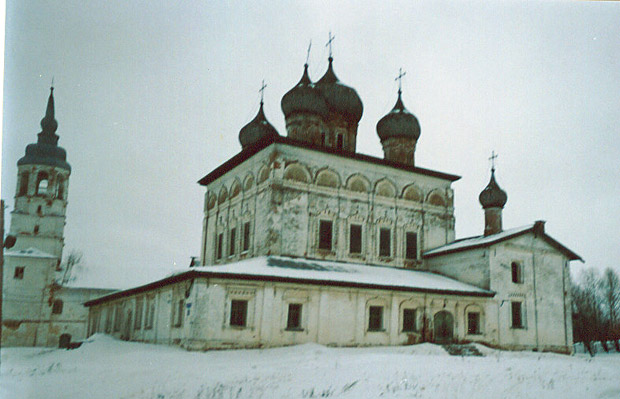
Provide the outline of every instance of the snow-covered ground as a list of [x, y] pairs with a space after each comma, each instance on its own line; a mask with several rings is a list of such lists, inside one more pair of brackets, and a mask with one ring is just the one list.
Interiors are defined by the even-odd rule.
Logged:
[[544, 353], [495, 351], [478, 345], [486, 357], [468, 357], [448, 356], [441, 347], [430, 344], [400, 347], [358, 348], [329, 348], [314, 344], [272, 349], [187, 352], [180, 348], [118, 341], [103, 335], [96, 335], [77, 350], [64, 350], [45, 348], [2, 348], [0, 395], [3, 399], [36, 398], [82, 399], [86, 398], [221, 399], [244, 398], [543, 398], [620, 398], [620, 354], [601, 354], [593, 358], [583, 354], [568, 356]]

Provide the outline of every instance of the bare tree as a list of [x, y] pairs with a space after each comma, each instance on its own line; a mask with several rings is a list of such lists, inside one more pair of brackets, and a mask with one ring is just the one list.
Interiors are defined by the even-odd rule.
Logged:
[[60, 266], [58, 271], [62, 272], [62, 276], [57, 281], [60, 286], [65, 285], [76, 278], [73, 273], [75, 267], [80, 265], [82, 261], [83, 255], [81, 251], [77, 250], [71, 250], [65, 259], [65, 260]]
[[618, 314], [620, 310], [620, 278], [616, 272], [611, 268], [607, 268], [603, 273], [600, 283], [600, 287], [602, 296], [605, 313], [605, 324], [606, 340], [613, 340], [617, 351], [620, 352], [620, 327], [618, 319]]

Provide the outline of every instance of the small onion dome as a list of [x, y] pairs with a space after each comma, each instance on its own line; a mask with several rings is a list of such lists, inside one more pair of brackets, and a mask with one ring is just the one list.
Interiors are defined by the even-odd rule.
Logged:
[[360, 98], [355, 90], [341, 83], [336, 76], [332, 66], [333, 58], [329, 57], [329, 64], [328, 69], [322, 78], [317, 82], [316, 87], [320, 92], [327, 102], [327, 104], [332, 112], [342, 115], [351, 122], [358, 123], [361, 118], [363, 111], [363, 105]]
[[239, 140], [243, 148], [250, 145], [254, 144], [272, 137], [279, 136], [278, 132], [276, 130], [266, 119], [263, 109], [263, 102], [261, 101], [259, 110], [255, 118], [242, 128], [239, 133]]
[[492, 169], [490, 181], [483, 191], [479, 194], [479, 200], [483, 208], [483, 209], [492, 208], [503, 208], [507, 201], [507, 196], [506, 192], [501, 189], [496, 182], [494, 174], [494, 169]]
[[401, 98], [401, 89], [398, 92], [398, 98], [394, 108], [377, 123], [376, 129], [381, 141], [394, 137], [405, 137], [417, 140], [420, 135], [420, 125], [417, 118], [405, 108]]
[[297, 112], [306, 113], [311, 113], [316, 114], [322, 117], [326, 117], [328, 113], [328, 107], [326, 102], [314, 85], [310, 80], [308, 73], [308, 64], [305, 64], [303, 75], [299, 83], [284, 95], [281, 101], [281, 108], [286, 118]]
[[54, 113], [55, 115], [53, 92], [54, 88], [51, 87], [45, 116], [40, 123], [43, 132], [50, 134], [54, 134], [58, 127], [58, 123], [55, 119]]

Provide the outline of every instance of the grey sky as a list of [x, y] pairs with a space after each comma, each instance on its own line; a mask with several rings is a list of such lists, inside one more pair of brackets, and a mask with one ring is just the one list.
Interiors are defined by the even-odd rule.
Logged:
[[73, 248], [83, 250], [90, 280], [125, 286], [157, 273], [189, 264], [189, 256], [199, 254], [204, 190], [195, 181], [240, 150], [237, 133], [257, 112], [261, 80], [266, 80], [265, 114], [280, 133], [286, 134], [279, 100], [301, 77], [308, 43], [311, 38], [310, 71], [313, 81], [321, 77], [327, 66], [326, 38], [330, 29], [334, 34], [334, 68], [341, 81], [357, 90], [365, 106], [359, 129], [358, 152], [383, 156], [374, 126], [396, 101], [398, 68], [408, 71], [403, 81], [404, 104], [419, 118], [422, 130], [416, 153], [417, 165], [463, 176], [454, 186], [457, 238], [483, 233], [483, 215], [477, 197], [488, 181], [490, 151], [499, 152], [497, 180], [509, 197], [504, 213], [505, 229], [546, 219], [548, 233], [581, 255], [590, 266], [620, 268], [619, 224], [620, 127], [620, 4], [608, 2], [497, 2], [409, 1], [400, 3], [372, 2], [225, 2], [81, 1], [10, 1], [7, 7], [2, 175], [2, 195], [12, 210], [17, 163], [28, 143], [35, 142], [53, 75], [60, 141], [73, 168], [70, 180], [65, 252]]

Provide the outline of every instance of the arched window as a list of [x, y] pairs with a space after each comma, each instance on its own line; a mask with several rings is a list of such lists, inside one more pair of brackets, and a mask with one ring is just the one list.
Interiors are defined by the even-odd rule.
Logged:
[[58, 176], [56, 186], [56, 198], [61, 199], [63, 199], [64, 195], [64, 179], [60, 176]]
[[37, 185], [36, 194], [39, 195], [44, 195], [48, 193], [49, 175], [45, 172], [39, 172], [37, 179]]
[[55, 300], [54, 300], [52, 308], [52, 314], [61, 314], [63, 309], [63, 301], [59, 299]]
[[20, 181], [20, 185], [18, 193], [18, 196], [22, 196], [27, 194], [28, 190], [28, 184], [29, 182], [28, 173], [22, 173], [21, 176]]

